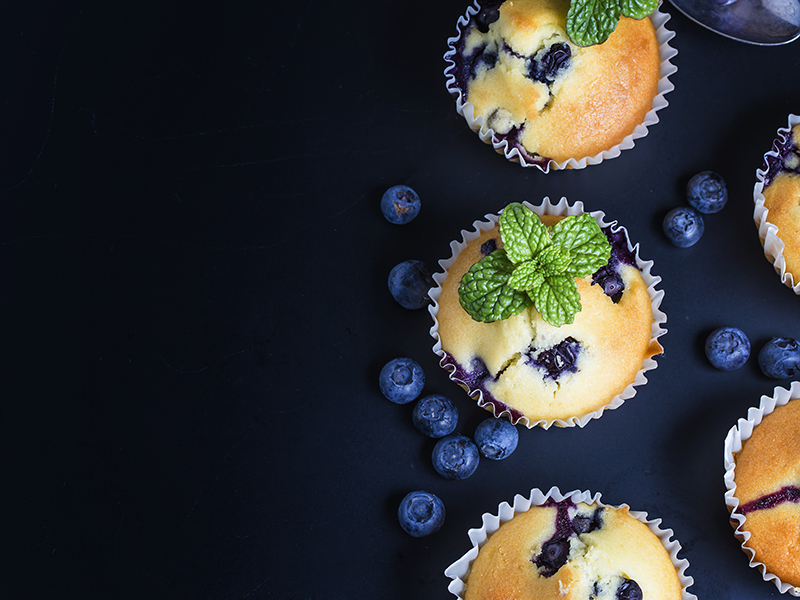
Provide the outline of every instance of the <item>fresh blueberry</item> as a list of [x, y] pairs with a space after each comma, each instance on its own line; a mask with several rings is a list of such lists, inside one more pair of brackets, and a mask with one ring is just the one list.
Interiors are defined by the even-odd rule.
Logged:
[[686, 195], [688, 203], [695, 209], [704, 214], [710, 214], [719, 212], [726, 205], [728, 198], [727, 188], [724, 179], [716, 173], [711, 171], [702, 171], [693, 176], [688, 182], [686, 190]]
[[427, 305], [430, 300], [428, 293], [434, 284], [430, 271], [423, 262], [416, 260], [407, 260], [396, 265], [389, 274], [388, 285], [390, 292], [396, 301], [408, 309], [418, 309]]
[[705, 352], [709, 361], [715, 368], [725, 371], [735, 370], [744, 365], [750, 355], [750, 343], [747, 337], [740, 329], [732, 327], [725, 327], [714, 330], [707, 338], [705, 344]]
[[474, 434], [475, 441], [482, 455], [492, 460], [501, 460], [508, 457], [516, 449], [518, 442], [518, 431], [514, 425], [510, 422], [505, 420], [494, 418], [488, 418], [478, 425]]
[[420, 399], [414, 407], [412, 414], [412, 419], [416, 428], [428, 437], [435, 438], [440, 438], [451, 433], [455, 430], [458, 419], [458, 410], [451, 400], [439, 394], [431, 394]]
[[763, 346], [758, 356], [759, 366], [764, 374], [770, 378], [779, 379], [791, 378], [800, 373], [800, 345], [796, 339], [790, 338], [774, 337]]
[[392, 223], [401, 225], [406, 224], [415, 218], [418, 214], [421, 207], [421, 203], [419, 197], [415, 191], [409, 187], [404, 185], [397, 185], [388, 189], [381, 198], [381, 210], [386, 219]]
[[625, 578], [616, 591], [616, 600], [643, 600], [643, 593], [637, 582], [633, 580]]
[[424, 387], [425, 377], [423, 370], [417, 362], [409, 358], [395, 358], [384, 365], [379, 376], [379, 384], [381, 391], [387, 399], [398, 404], [406, 404], [417, 398]]
[[704, 230], [704, 224], [701, 214], [694, 209], [687, 207], [678, 207], [668, 212], [663, 221], [663, 230], [666, 236], [673, 245], [683, 248], [689, 247], [695, 244], [702, 237]]
[[443, 502], [434, 494], [421, 490], [408, 493], [402, 500], [398, 509], [398, 519], [401, 526], [408, 534], [414, 537], [422, 537], [438, 531], [444, 523], [445, 517], [445, 508]]
[[479, 450], [471, 439], [461, 434], [454, 433], [440, 439], [434, 447], [432, 454], [432, 461], [435, 470], [444, 478], [457, 480], [466, 479], [474, 473], [479, 463]]

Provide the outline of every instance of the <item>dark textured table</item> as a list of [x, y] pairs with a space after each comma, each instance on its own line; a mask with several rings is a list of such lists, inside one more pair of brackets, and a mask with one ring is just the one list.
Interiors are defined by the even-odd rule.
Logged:
[[[11, 3], [1, 21], [3, 99], [2, 232], [0, 242], [3, 270], [0, 423], [0, 594], [4, 598], [224, 599], [449, 598], [444, 569], [471, 547], [466, 533], [499, 504], [536, 487], [589, 490], [659, 518], [676, 533], [699, 599], [758, 600], [780, 596], [749, 564], [732, 533], [723, 499], [723, 440], [728, 429], [778, 383], [761, 375], [754, 356], [737, 372], [717, 372], [703, 357], [703, 339], [716, 326], [740, 326], [757, 350], [773, 335], [800, 337], [800, 299], [784, 286], [763, 255], [752, 218], [755, 170], [790, 113], [800, 111], [800, 45], [757, 47], [722, 39], [673, 12], [675, 87], [651, 132], [618, 158], [581, 170], [546, 174], [505, 161], [469, 130], [445, 90], [442, 54], [467, 3], [451, 0], [430, 4], [308, 0], [289, 4]], [[464, 227], [511, 202], [544, 198], [579, 200], [625, 225], [662, 280], [667, 321], [663, 355], [634, 398], [581, 429], [521, 430], [518, 450], [506, 461], [481, 464], [472, 478], [454, 483], [437, 476], [429, 461], [433, 442], [413, 429], [410, 406], [391, 405], [378, 391], [377, 374], [395, 355], [415, 358], [427, 372], [426, 392], [448, 394], [460, 408], [459, 430], [469, 435], [486, 415], [436, 366], [428, 312], [403, 310], [386, 291], [390, 267], [412, 257], [435, 267]], [[712, 169], [727, 179], [731, 201], [721, 213], [707, 217], [705, 236], [690, 249], [674, 248], [659, 228], [665, 212], [684, 203], [683, 188], [692, 173]], [[428, 538], [412, 539], [399, 528], [395, 511], [404, 493], [427, 488], [445, 501], [448, 516], [442, 529]], [[420, 217], [402, 228], [385, 222], [377, 206], [383, 190], [399, 182], [414, 186], [424, 201]]]

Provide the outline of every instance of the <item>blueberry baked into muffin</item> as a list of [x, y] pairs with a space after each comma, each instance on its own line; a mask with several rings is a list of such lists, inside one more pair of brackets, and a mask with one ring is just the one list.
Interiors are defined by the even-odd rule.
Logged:
[[753, 428], [751, 436], [743, 441], [741, 449], [736, 453], [734, 474], [735, 494], [739, 504], [735, 511], [740, 521], [739, 530], [750, 534], [744, 545], [754, 551], [754, 560], [763, 564], [768, 571], [795, 588], [800, 587], [800, 446], [796, 443], [800, 436], [800, 401], [795, 399], [777, 407]]
[[[548, 200], [540, 207], [523, 206], [539, 213], [542, 226], [553, 232], [554, 246], [568, 220], [586, 218], [607, 247], [604, 254], [581, 273], [572, 272], [562, 276], [572, 288], [578, 310], [570, 317], [553, 319], [552, 309], [571, 303], [569, 292], [558, 289], [558, 278], [546, 277], [555, 281], [553, 288], [533, 294], [534, 302], [510, 293], [508, 298], [497, 298], [491, 286], [479, 302], [497, 301], [495, 305], [509, 308], [496, 320], [475, 316], [466, 288], [476, 279], [476, 271], [490, 283], [502, 275], [476, 267], [499, 261], [507, 247], [502, 222], [509, 210], [523, 205], [508, 205], [499, 219], [476, 223], [476, 232], [463, 232], [465, 243], [452, 243], [454, 257], [439, 264], [447, 270], [434, 276], [441, 287], [432, 291], [434, 324], [431, 332], [438, 341], [434, 348], [449, 376], [497, 417], [505, 413], [512, 422], [530, 426], [581, 426], [634, 394], [632, 387], [645, 381], [640, 372], [656, 366], [652, 357], [663, 352], [657, 339], [663, 332], [659, 324], [667, 320], [658, 308], [662, 294], [653, 288], [659, 280], [649, 274], [651, 264], [639, 260], [621, 226], [597, 222], [596, 217], [583, 212], [581, 203], [569, 208], [564, 198], [556, 208]], [[482, 290], [486, 281], [478, 280], [476, 286]], [[570, 268], [581, 261], [580, 253]], [[535, 256], [530, 262], [545, 260]]]
[[620, 144], [644, 122], [658, 92], [662, 59], [655, 29], [650, 18], [637, 20], [623, 16], [606, 42], [585, 47], [575, 44], [567, 35], [567, 16], [570, 0], [485, 0], [476, 12], [471, 11], [458, 23], [458, 37], [448, 40], [451, 50], [446, 54], [448, 89], [456, 99], [459, 112], [470, 118], [482, 120], [481, 137], [499, 150], [498, 144], [505, 142], [506, 156], [517, 155], [524, 166], [535, 165], [546, 171], [552, 163], [595, 156]]
[[[763, 169], [758, 172], [760, 179], [754, 191], [756, 205], [754, 217], [761, 233], [761, 239], [768, 257], [773, 261], [785, 284], [793, 288], [796, 293], [800, 293], [800, 126], [796, 123], [793, 127], [780, 131], [773, 145], [772, 151], [765, 156]], [[776, 250], [771, 249], [776, 245], [782, 246]]]
[[578, 502], [566, 498], [559, 502], [550, 500], [515, 515], [496, 530], [480, 548], [465, 580], [464, 600], [504, 600], [509, 598], [547, 600], [681, 600], [682, 587], [675, 565], [661, 541], [646, 524], [630, 515], [626, 507], [616, 508]]

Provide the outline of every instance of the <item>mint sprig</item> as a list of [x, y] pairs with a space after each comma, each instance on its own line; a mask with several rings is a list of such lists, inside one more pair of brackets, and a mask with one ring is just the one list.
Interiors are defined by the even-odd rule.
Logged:
[[636, 19], [645, 18], [656, 10], [658, 5], [658, 0], [571, 0], [567, 16], [566, 29], [567, 34], [574, 43], [580, 46], [588, 46], [605, 42], [615, 29], [621, 15]]
[[521, 312], [530, 305], [529, 297], [525, 292], [514, 289], [507, 284], [515, 265], [507, 258], [505, 250], [499, 248], [474, 265], [463, 277], [459, 289], [459, 299], [462, 306], [475, 320], [486, 322], [492, 322], [506, 319]]
[[473, 265], [460, 281], [459, 298], [461, 305], [474, 320], [488, 323], [506, 319], [534, 305], [545, 320], [555, 326], [572, 323], [577, 312], [581, 310], [580, 296], [575, 279], [592, 274], [608, 262], [611, 250], [610, 243], [593, 217], [586, 213], [575, 216], [567, 216], [550, 229], [544, 225], [538, 215], [520, 203], [512, 203], [503, 210], [499, 220], [500, 236], [504, 247], [496, 250]]

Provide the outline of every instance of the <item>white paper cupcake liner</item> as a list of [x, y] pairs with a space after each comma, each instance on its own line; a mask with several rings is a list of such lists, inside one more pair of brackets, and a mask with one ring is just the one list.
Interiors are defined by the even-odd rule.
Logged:
[[[511, 506], [506, 501], [499, 505], [496, 514], [483, 513], [481, 527], [470, 529], [467, 533], [473, 547], [445, 570], [445, 574], [451, 581], [447, 589], [457, 598], [462, 599], [466, 587], [465, 580], [469, 574], [472, 563], [477, 556], [480, 548], [487, 540], [491, 534], [498, 530], [501, 524], [511, 520], [516, 514], [526, 512], [533, 506], [539, 506], [550, 500], [560, 502], [568, 498], [575, 503], [597, 504], [602, 507], [617, 509], [625, 507], [630, 508], [627, 504], [615, 505], [607, 505], [602, 502], [600, 493], [592, 494], [588, 491], [575, 490], [562, 495], [558, 487], [553, 487], [546, 493], [536, 488], [532, 489], [528, 498], [516, 494]], [[673, 530], [661, 528], [661, 519], [649, 519], [646, 512], [629, 510], [628, 514], [645, 524], [658, 537], [669, 554], [676, 569], [682, 590], [682, 600], [697, 600], [696, 596], [686, 590], [693, 584], [693, 578], [685, 573], [690, 563], [685, 559], [677, 557], [682, 548], [678, 541], [673, 539]]]
[[[652, 358], [647, 358], [633, 381], [623, 391], [602, 408], [584, 415], [573, 416], [565, 420], [561, 419], [532, 421], [524, 415], [516, 419], [508, 410], [499, 411], [491, 401], [485, 400], [482, 390], [470, 390], [469, 394], [481, 407], [491, 411], [495, 417], [507, 417], [515, 424], [523, 424], [530, 429], [538, 426], [547, 429], [554, 425], [558, 427], [583, 427], [593, 419], [599, 418], [604, 411], [616, 409], [636, 394], [636, 387], [648, 383], [644, 373], [656, 368], [658, 363]], [[447, 277], [448, 270], [454, 263], [459, 253], [466, 247], [467, 243], [479, 237], [481, 233], [493, 229], [499, 220], [499, 215], [487, 214], [484, 221], [478, 220], [473, 222], [473, 231], [461, 230], [462, 240], [450, 242], [451, 258], [438, 261], [442, 271], [432, 275], [436, 286], [430, 290], [429, 295], [432, 301], [428, 308], [434, 323], [429, 332], [435, 341], [433, 351], [440, 359], [440, 365], [449, 371], [450, 379], [463, 386], [467, 385], [454, 376], [455, 368], [446, 365], [447, 358], [439, 334], [438, 312], [443, 283]], [[656, 285], [661, 282], [661, 277], [652, 274], [653, 261], [645, 261], [639, 255], [639, 245], [632, 246], [629, 236], [626, 235], [628, 248], [635, 257], [652, 304], [653, 323], [651, 329], [651, 343], [667, 332], [663, 325], [667, 319], [666, 314], [659, 309], [665, 292], [656, 289]], [[565, 197], [561, 198], [557, 204], [553, 204], [548, 197], [544, 197], [541, 205], [535, 206], [526, 201], [524, 205], [540, 216], [545, 214], [559, 216], [578, 215], [584, 212], [583, 202], [578, 201], [571, 206]], [[609, 226], [614, 233], [624, 228], [615, 221], [607, 222], [603, 211], [594, 211], [589, 213], [596, 219], [601, 228]]]
[[647, 136], [649, 127], [659, 122], [657, 112], [669, 105], [664, 96], [675, 89], [668, 78], [678, 70], [670, 61], [677, 55], [677, 50], [671, 47], [668, 42], [676, 35], [664, 26], [671, 16], [658, 10], [649, 16], [655, 28], [661, 61], [659, 84], [651, 107], [642, 123], [636, 126], [633, 132], [624, 138], [621, 143], [593, 156], [570, 158], [562, 162], [549, 160], [543, 165], [540, 161], [534, 162], [522, 155], [519, 150], [506, 140], [495, 135], [493, 130], [484, 125], [484, 117], [474, 116], [474, 106], [466, 100], [456, 81], [455, 73], [456, 67], [454, 57], [457, 51], [456, 46], [471, 17], [480, 11], [479, 0], [474, 0], [473, 5], [468, 7], [466, 13], [458, 19], [456, 29], [457, 35], [447, 40], [449, 49], [443, 56], [447, 66], [444, 71], [447, 91], [455, 98], [457, 112], [464, 117], [471, 129], [476, 132], [482, 141], [493, 146], [496, 152], [524, 167], [535, 167], [547, 174], [550, 170], [581, 169], [619, 156], [621, 151], [633, 148], [635, 140]]
[[782, 283], [792, 289], [794, 293], [800, 295], [800, 278], [795, 282], [793, 276], [786, 269], [785, 259], [783, 255], [784, 243], [778, 236], [778, 227], [768, 221], [769, 211], [764, 205], [765, 199], [763, 194], [764, 186], [764, 180], [768, 171], [766, 164], [767, 157], [778, 157], [777, 143], [785, 143], [793, 127], [800, 123], [800, 116], [791, 113], [788, 118], [788, 126], [777, 130], [777, 138], [771, 150], [765, 154], [763, 167], [756, 171], [756, 182], [753, 193], [755, 207], [753, 216], [766, 257], [773, 265], [780, 278]]
[[725, 439], [724, 448], [724, 464], [725, 470], [724, 479], [726, 487], [725, 501], [730, 513], [731, 524], [734, 528], [735, 535], [740, 540], [742, 549], [749, 557], [749, 566], [758, 569], [765, 581], [770, 581], [781, 591], [800, 598], [800, 588], [784, 582], [774, 574], [768, 571], [767, 566], [755, 559], [755, 551], [746, 544], [752, 535], [742, 528], [747, 518], [737, 510], [739, 506], [739, 500], [736, 496], [735, 471], [735, 454], [741, 450], [743, 442], [751, 436], [755, 427], [761, 423], [763, 419], [778, 407], [800, 397], [800, 382], [794, 381], [788, 390], [782, 387], [775, 387], [773, 396], [762, 396], [759, 407], [751, 407], [748, 411], [746, 418], [738, 420], [737, 424], [730, 429]]

